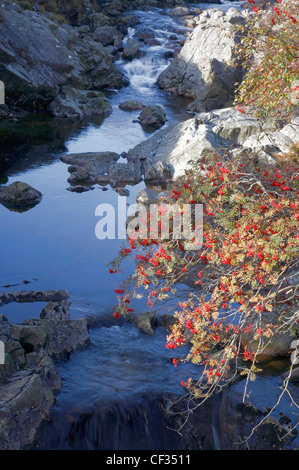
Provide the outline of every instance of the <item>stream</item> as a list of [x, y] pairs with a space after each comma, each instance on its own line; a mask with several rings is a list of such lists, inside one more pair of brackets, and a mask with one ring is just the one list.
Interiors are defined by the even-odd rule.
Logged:
[[[158, 8], [151, 8], [147, 11], [137, 11], [141, 25], [153, 29], [160, 45], [144, 46], [144, 56], [127, 63], [120, 60], [116, 63], [129, 79], [130, 85], [118, 91], [109, 90], [108, 95], [114, 112], [103, 121], [99, 120], [86, 123], [64, 123], [49, 121], [28, 122], [28, 126], [37, 136], [30, 150], [5, 173], [8, 183], [24, 181], [42, 192], [43, 198], [40, 204], [25, 213], [13, 212], [0, 205], [1, 235], [0, 258], [0, 291], [31, 289], [35, 290], [68, 289], [72, 299], [71, 318], [89, 317], [94, 327], [90, 329], [91, 345], [85, 349], [72, 354], [69, 360], [58, 363], [58, 370], [63, 382], [63, 388], [58, 395], [49, 420], [43, 424], [36, 448], [49, 449], [181, 449], [184, 445], [179, 435], [168, 428], [161, 405], [164, 396], [179, 395], [184, 392], [181, 381], [198, 374], [198, 368], [191, 364], [174, 368], [172, 360], [176, 353], [165, 348], [166, 334], [164, 329], [158, 328], [154, 336], [148, 336], [139, 332], [134, 325], [117, 321], [112, 315], [115, 298], [114, 288], [133, 271], [133, 260], [125, 262], [123, 275], [108, 274], [107, 264], [117, 256], [121, 240], [98, 240], [95, 235], [96, 218], [95, 209], [100, 203], [109, 203], [117, 207], [118, 194], [111, 188], [105, 191], [97, 185], [94, 190], [79, 194], [67, 191], [68, 167], [59, 160], [63, 153], [111, 151], [121, 153], [130, 149], [150, 136], [135, 122], [140, 112], [120, 111], [119, 104], [128, 100], [137, 100], [146, 105], [152, 104], [164, 106], [168, 123], [182, 121], [190, 117], [186, 110], [190, 100], [168, 95], [156, 86], [156, 79], [169, 63], [169, 35], [175, 34], [180, 41], [189, 29], [169, 15], [162, 15]], [[259, 378], [253, 385], [256, 399], [255, 405], [263, 407], [273, 404], [282, 380], [275, 372]], [[26, 319], [38, 317], [45, 303], [11, 304], [1, 307], [1, 311], [12, 323], [20, 323]], [[134, 204], [138, 193], [145, 185], [141, 183], [133, 187], [128, 186], [130, 193], [127, 203]], [[238, 6], [237, 2], [218, 5], [196, 3], [190, 5], [200, 9]], [[290, 416], [289, 401], [284, 399], [281, 409]], [[238, 400], [242, 398], [241, 386], [237, 384], [235, 393]], [[133, 37], [135, 30], [130, 28], [127, 36]], [[39, 137], [46, 131], [47, 139]], [[267, 395], [263, 392], [267, 382]]]

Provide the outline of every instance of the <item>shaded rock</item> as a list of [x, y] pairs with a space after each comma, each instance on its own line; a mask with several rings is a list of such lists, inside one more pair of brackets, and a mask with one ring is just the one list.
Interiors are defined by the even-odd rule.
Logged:
[[65, 301], [55, 302], [49, 302], [43, 309], [40, 315], [41, 320], [42, 319], [55, 320], [68, 320], [70, 319], [70, 315], [69, 310], [71, 305], [71, 301], [69, 301], [63, 300]]
[[144, 107], [139, 117], [141, 125], [146, 129], [150, 130], [154, 130], [158, 129], [165, 124], [166, 120], [166, 114], [164, 110], [161, 106], [147, 106], [145, 107]]
[[124, 47], [122, 55], [123, 59], [128, 60], [132, 60], [137, 57], [140, 47], [140, 43], [137, 41], [133, 39], [129, 38], [126, 43]]
[[120, 104], [119, 107], [119, 108], [123, 110], [128, 111], [142, 110], [145, 106], [141, 103], [139, 101], [129, 100], [125, 102]]
[[87, 321], [86, 319], [67, 320], [50, 320], [46, 319], [36, 320], [26, 320], [22, 325], [11, 325], [11, 338], [18, 340], [26, 352], [32, 352], [36, 350], [40, 347], [44, 348], [48, 355], [56, 359], [68, 358], [70, 354], [78, 349], [87, 345], [90, 341], [89, 336]]
[[186, 16], [190, 14], [190, 9], [188, 7], [184, 6], [178, 6], [174, 8], [173, 8], [170, 13], [171, 16]]
[[0, 203], [8, 208], [15, 209], [32, 208], [41, 201], [42, 196], [41, 192], [40, 192], [29, 185], [25, 183], [17, 181], [5, 187], [0, 187]]
[[96, 117], [106, 117], [112, 113], [112, 108], [104, 94], [100, 91], [78, 90], [68, 86], [62, 88], [54, 101], [49, 106], [50, 111], [57, 117], [61, 118], [78, 119]]
[[89, 186], [75, 185], [77, 186], [72, 186], [66, 189], [69, 191], [72, 192], [80, 193], [89, 191], [94, 189], [94, 188]]
[[155, 32], [153, 29], [142, 26], [141, 26], [137, 28], [135, 33], [134, 35], [138, 40], [143, 41], [147, 39], [154, 39], [155, 37]]
[[128, 197], [130, 195], [130, 191], [128, 189], [124, 188], [117, 188], [115, 189], [118, 194], [122, 196]]
[[[5, 82], [7, 102], [30, 111], [41, 111], [61, 114], [61, 107], [69, 106], [69, 102], [75, 99], [65, 98], [61, 88], [67, 85], [79, 90], [75, 101], [78, 109], [82, 90], [91, 89], [99, 90], [106, 87], [120, 88], [122, 84], [122, 75], [114, 65], [111, 56], [99, 42], [95, 42], [89, 37], [81, 37], [79, 31], [67, 24], [59, 25], [44, 15], [40, 15], [30, 10], [23, 10], [12, 3], [3, 0], [1, 12], [0, 33], [0, 55], [1, 79]], [[81, 114], [86, 108], [89, 113], [90, 108], [81, 106]], [[58, 96], [58, 104], [54, 104]]]
[[52, 301], [56, 302], [66, 300], [71, 296], [68, 291], [60, 289], [57, 290], [39, 291], [20, 291], [1, 293], [0, 296], [0, 306], [12, 302], [47, 302]]
[[54, 402], [54, 395], [50, 387], [46, 386], [39, 374], [30, 370], [24, 370], [16, 373], [7, 379], [5, 384], [0, 385], [0, 420], [1, 424], [0, 431], [0, 449], [5, 450], [19, 450], [32, 443], [34, 440], [36, 432], [44, 417], [49, 411]]
[[158, 192], [152, 189], [146, 188], [141, 190], [140, 191], [138, 194], [136, 199], [138, 203], [149, 204], [157, 203], [158, 197]]
[[96, 183], [100, 185], [105, 186], [109, 184], [109, 176], [105, 174], [103, 175], [99, 175], [96, 180]]
[[111, 26], [101, 26], [97, 28], [96, 28], [93, 34], [93, 37], [95, 41], [100, 42], [103, 46], [107, 46], [112, 45], [118, 49], [121, 47], [124, 35], [118, 31], [115, 27]]
[[291, 371], [291, 376], [289, 371], [285, 372], [282, 376], [285, 380], [290, 374], [290, 382], [294, 383], [298, 383], [299, 381], [299, 367], [296, 368]]
[[[274, 334], [269, 338], [262, 338], [262, 342], [260, 339], [252, 339], [257, 328], [261, 326], [253, 324], [252, 328], [253, 332], [241, 336], [240, 340], [243, 347], [247, 348], [248, 352], [253, 355], [257, 354], [255, 358], [259, 361], [266, 361], [270, 360], [274, 357], [281, 357], [289, 355], [292, 349], [291, 344], [294, 339], [291, 337], [290, 332], [283, 329], [281, 327], [273, 330]], [[272, 312], [263, 312], [262, 320], [264, 325], [270, 324], [275, 326], [279, 325], [281, 320], [279, 320], [280, 315], [274, 311]], [[287, 320], [287, 315], [284, 315], [286, 322]]]
[[149, 313], [138, 314], [135, 318], [134, 316], [133, 320], [132, 320], [134, 324], [139, 330], [141, 332], [145, 334], [152, 335], [154, 335], [154, 331], [153, 327], [157, 325], [157, 321], [156, 316], [154, 312]]
[[71, 164], [71, 174], [67, 181], [74, 186], [80, 185], [78, 186], [92, 185], [96, 183], [101, 184], [108, 184], [109, 180], [105, 175], [111, 166], [113, 166], [120, 156], [113, 152], [96, 152], [94, 153], [72, 154], [62, 156], [61, 159], [65, 164]]
[[194, 98], [194, 103], [188, 107], [190, 111], [203, 111], [228, 106], [233, 102], [235, 83], [241, 80], [241, 71], [237, 68], [232, 67], [231, 61], [238, 38], [232, 24], [233, 18], [241, 18], [240, 12], [234, 8], [225, 13], [219, 10], [208, 10], [202, 14], [198, 25], [187, 39], [182, 49], [169, 66], [160, 76], [158, 80], [158, 85], [169, 92]]

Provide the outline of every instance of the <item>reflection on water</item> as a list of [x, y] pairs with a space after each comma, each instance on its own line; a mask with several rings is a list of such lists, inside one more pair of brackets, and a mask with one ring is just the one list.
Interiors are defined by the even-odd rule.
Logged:
[[[139, 113], [119, 110], [119, 104], [131, 98], [146, 104], [159, 104], [165, 107], [168, 123], [188, 118], [186, 111], [189, 101], [163, 93], [155, 84], [157, 76], [167, 65], [167, 34], [177, 27], [176, 19], [160, 15], [156, 8], [148, 12], [137, 12], [142, 24], [156, 30], [160, 46], [146, 46], [146, 55], [129, 63], [118, 63], [130, 79], [131, 85], [117, 92], [110, 92], [109, 98], [114, 111], [104, 122], [76, 123], [63, 123], [54, 120], [28, 121], [29, 131], [24, 138], [17, 123], [13, 134], [20, 137], [20, 145], [27, 145], [21, 158], [6, 172], [9, 183], [20, 179], [42, 192], [43, 198], [39, 205], [24, 213], [12, 212], [0, 205], [1, 236], [0, 253], [0, 291], [15, 290], [27, 288], [37, 290], [68, 289], [72, 299], [71, 315], [75, 318], [84, 316], [95, 320], [94, 324], [102, 327], [90, 330], [92, 343], [86, 350], [77, 352], [58, 366], [64, 385], [54, 410], [55, 423], [45, 447], [62, 448], [69, 445], [75, 448], [105, 448], [107, 435], [117, 448], [132, 448], [135, 433], [140, 433], [139, 445], [145, 449], [144, 438], [155, 448], [170, 445], [169, 435], [159, 435], [165, 424], [155, 405], [138, 401], [144, 394], [182, 394], [181, 380], [198, 374], [199, 370], [191, 365], [174, 368], [172, 362], [175, 353], [165, 348], [166, 332], [158, 328], [154, 337], [143, 335], [131, 324], [116, 322], [111, 314], [115, 298], [114, 288], [133, 270], [133, 259], [124, 263], [124, 274], [110, 275], [106, 266], [119, 252], [120, 240], [98, 240], [95, 235], [95, 210], [98, 204], [105, 202], [117, 206], [117, 193], [110, 188], [105, 192], [99, 187], [81, 194], [66, 191], [69, 172], [59, 158], [63, 152], [126, 151], [149, 136], [136, 121]], [[265, 407], [272, 403], [281, 385], [280, 378], [260, 378], [249, 387], [257, 398], [256, 406]], [[9, 304], [0, 309], [11, 322], [20, 322], [27, 318], [37, 317], [45, 304]], [[126, 202], [133, 204], [144, 182], [134, 187], [128, 187], [131, 193]], [[107, 412], [101, 421], [92, 417], [109, 402]], [[86, 420], [76, 421], [75, 414], [86, 414]], [[134, 412], [123, 405], [134, 400]], [[13, 141], [11, 134], [5, 143], [6, 150]], [[290, 415], [289, 404], [285, 403], [282, 410]], [[194, 4], [202, 9], [215, 6]], [[30, 282], [29, 286], [20, 286], [24, 280]], [[236, 387], [236, 397], [240, 398], [241, 391]], [[239, 5], [235, 2], [222, 8]], [[28, 134], [31, 147], [28, 151]], [[118, 423], [112, 429], [110, 423]], [[128, 423], [122, 429], [122, 422]], [[178, 447], [179, 442], [171, 440]], [[150, 428], [144, 433], [145, 426]]]

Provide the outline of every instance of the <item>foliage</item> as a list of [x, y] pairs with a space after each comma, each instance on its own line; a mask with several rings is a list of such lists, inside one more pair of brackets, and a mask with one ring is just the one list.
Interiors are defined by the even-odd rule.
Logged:
[[247, 17], [246, 25], [239, 27], [242, 37], [236, 51], [237, 60], [242, 62], [245, 73], [244, 79], [238, 88], [235, 102], [240, 112], [251, 112], [257, 117], [264, 119], [269, 119], [274, 122], [285, 121], [298, 106], [299, 86], [299, 47], [298, 43], [299, 31], [298, 0], [278, 0], [273, 4], [262, 5], [259, 0], [247, 0], [252, 7], [252, 12]]
[[[181, 204], [204, 204], [203, 249], [191, 251], [185, 250], [186, 242], [179, 240], [155, 240], [148, 238], [130, 240], [130, 248], [123, 248], [119, 258], [114, 261], [110, 272], [117, 272], [124, 258], [136, 250], [136, 270], [127, 283], [117, 290], [119, 303], [113, 316], [127, 315], [134, 310], [130, 304], [134, 298], [141, 298], [146, 295], [150, 309], [160, 300], [179, 296], [178, 282], [189, 285], [188, 295], [183, 301], [180, 297], [179, 308], [175, 313], [176, 321], [167, 339], [167, 348], [175, 349], [187, 344], [190, 348], [189, 355], [174, 360], [174, 365], [187, 361], [203, 365], [203, 370], [200, 379], [195, 381], [190, 378], [183, 384], [195, 398], [208, 396], [214, 389], [232, 378], [232, 365], [238, 366], [238, 359], [251, 363], [252, 367], [245, 366], [252, 378], [255, 372], [256, 354], [260, 354], [274, 332], [283, 328], [289, 330], [298, 324], [298, 254], [299, 238], [298, 221], [299, 217], [298, 184], [299, 170], [298, 161], [292, 162], [282, 158], [275, 167], [258, 167], [248, 156], [233, 160], [227, 157], [221, 161], [216, 153], [207, 156], [194, 168], [165, 192], [160, 207], [160, 227], [163, 222], [163, 211], [166, 204], [173, 202]], [[264, 320], [265, 314], [273, 311], [277, 313], [278, 322], [271, 324]], [[258, 340], [259, 346], [253, 354], [246, 345], [248, 336], [254, 341]]]

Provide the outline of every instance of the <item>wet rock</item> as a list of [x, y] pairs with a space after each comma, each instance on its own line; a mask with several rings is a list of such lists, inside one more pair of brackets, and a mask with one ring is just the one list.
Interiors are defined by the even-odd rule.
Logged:
[[133, 318], [133, 322], [135, 326], [139, 329], [139, 331], [145, 334], [152, 335], [154, 335], [154, 328], [157, 324], [157, 321], [156, 316], [154, 312], [150, 312], [148, 313], [138, 314], [137, 316]]
[[114, 152], [96, 152], [94, 153], [87, 153], [63, 155], [60, 160], [67, 164], [71, 164], [72, 170], [70, 177], [68, 178], [68, 182], [73, 186], [81, 185], [81, 186], [97, 184], [108, 184], [109, 180], [105, 175], [111, 166], [115, 164], [119, 157], [119, 155]]
[[115, 191], [121, 196], [129, 197], [128, 196], [130, 195], [130, 191], [128, 189], [124, 188], [116, 188]]
[[123, 59], [128, 60], [132, 60], [138, 56], [138, 54], [140, 47], [140, 43], [137, 41], [133, 39], [129, 38], [126, 43], [124, 47], [122, 55]]
[[139, 101], [129, 100], [125, 102], [120, 104], [119, 107], [119, 108], [123, 110], [128, 111], [142, 110], [145, 106], [141, 103]]
[[0, 295], [0, 306], [12, 302], [47, 302], [52, 301], [56, 302], [66, 300], [71, 296], [68, 291], [60, 289], [57, 290], [39, 291], [30, 291], [32, 290], [10, 292], [2, 293]]
[[42, 196], [41, 192], [40, 192], [29, 185], [25, 183], [17, 181], [5, 187], [0, 187], [0, 203], [4, 205], [5, 207], [18, 210], [19, 209], [31, 208], [38, 204], [41, 200]]
[[41, 312], [40, 317], [41, 319], [56, 320], [68, 320], [70, 319], [70, 315], [69, 310], [71, 305], [71, 301], [69, 301], [63, 300], [65, 301], [55, 302], [50, 302], [45, 306]]
[[93, 187], [89, 186], [75, 185], [77, 186], [72, 186], [66, 189], [69, 190], [67, 191], [74, 192], [78, 193], [87, 192], [94, 189]]
[[44, 348], [48, 355], [56, 359], [63, 359], [68, 358], [71, 353], [89, 344], [89, 335], [87, 321], [86, 319], [64, 320], [33, 319], [25, 321], [20, 325], [11, 325], [11, 337], [19, 342], [23, 348], [27, 353], [35, 351], [40, 347]]
[[154, 190], [154, 189], [144, 188], [146, 189], [142, 189], [138, 194], [136, 199], [138, 203], [148, 204], [152, 204], [157, 203], [158, 195], [157, 191]]
[[188, 7], [184, 6], [178, 6], [174, 8], [173, 8], [170, 13], [171, 16], [186, 16], [190, 14], [190, 9]]
[[166, 121], [166, 114], [164, 110], [161, 106], [146, 106], [142, 111], [139, 117], [142, 127], [148, 130], [154, 130], [158, 129], [164, 125]]
[[240, 12], [234, 8], [225, 13], [219, 10], [209, 10], [201, 15], [199, 24], [193, 31], [186, 41], [181, 51], [175, 58], [167, 69], [163, 71], [158, 80], [158, 85], [169, 92], [194, 98], [194, 102], [189, 106], [189, 110], [195, 112], [215, 109], [231, 105], [233, 100], [235, 83], [241, 80], [241, 70], [232, 66], [231, 61], [238, 38], [236, 33], [233, 29], [233, 18], [241, 18]]
[[138, 27], [134, 35], [138, 40], [143, 41], [147, 39], [154, 39], [155, 37], [155, 31], [150, 28], [145, 27], [141, 26], [143, 27]]

